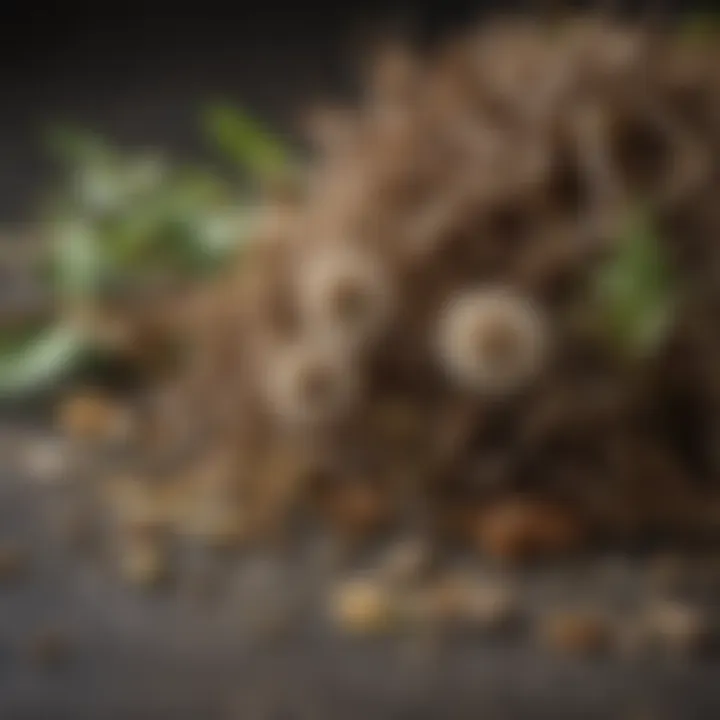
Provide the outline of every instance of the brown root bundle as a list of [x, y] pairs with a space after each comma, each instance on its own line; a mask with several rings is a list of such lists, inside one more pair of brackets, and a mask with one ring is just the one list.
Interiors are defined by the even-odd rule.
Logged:
[[[289, 511], [311, 507], [340, 531], [361, 535], [401, 521], [422, 521], [424, 528], [509, 553], [565, 550], [593, 530], [605, 535], [714, 532], [720, 497], [718, 454], [720, 319], [717, 179], [720, 166], [720, 85], [714, 48], [688, 38], [583, 19], [548, 29], [524, 23], [498, 24], [456, 39], [429, 58], [398, 51], [384, 54], [357, 109], [316, 118], [317, 155], [309, 166], [304, 196], [268, 204], [255, 240], [234, 271], [207, 292], [196, 312], [184, 311], [191, 352], [170, 390], [176, 401], [170, 414], [149, 414], [156, 427], [169, 428], [185, 417], [197, 442], [193, 462], [226, 476], [213, 482], [254, 531], [287, 520]], [[594, 328], [588, 291], [602, 262], [618, 250], [621, 227], [638, 203], [651, 212], [680, 286], [671, 329], [650, 356], [630, 363]], [[172, 435], [166, 446], [187, 450], [186, 439]]]

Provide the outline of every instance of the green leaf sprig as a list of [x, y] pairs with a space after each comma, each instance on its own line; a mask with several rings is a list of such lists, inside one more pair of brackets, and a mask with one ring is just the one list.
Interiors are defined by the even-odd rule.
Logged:
[[613, 257], [599, 269], [594, 287], [594, 297], [601, 329], [619, 352], [630, 359], [644, 359], [650, 357], [659, 349], [672, 329], [677, 309], [678, 291], [671, 264], [657, 226], [649, 212], [637, 211], [626, 222], [619, 236]]
[[[174, 168], [155, 153], [127, 153], [112, 146], [97, 135], [58, 127], [49, 134], [50, 147], [65, 171], [46, 223], [47, 253], [41, 264], [39, 282], [48, 285], [59, 313], [52, 324], [3, 338], [0, 330], [0, 399], [43, 390], [75, 371], [98, 352], [95, 337], [72, 319], [76, 313], [144, 284], [168, 276], [197, 280], [213, 275], [241, 248], [252, 218], [253, 200], [244, 184], [230, 183], [220, 175], [196, 167]], [[205, 128], [217, 147], [244, 172], [244, 179], [270, 180], [283, 175], [291, 164], [291, 155], [284, 145], [244, 113], [224, 105], [211, 107], [204, 115]]]

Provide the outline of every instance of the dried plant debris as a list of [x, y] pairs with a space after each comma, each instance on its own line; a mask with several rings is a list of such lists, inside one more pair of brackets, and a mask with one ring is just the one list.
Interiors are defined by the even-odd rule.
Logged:
[[571, 512], [564, 508], [550, 503], [511, 499], [491, 504], [480, 516], [475, 532], [481, 550], [490, 557], [503, 561], [518, 562], [550, 555], [559, 555], [576, 550], [582, 543], [585, 530], [583, 523]]
[[428, 545], [426, 540], [418, 538], [405, 538], [389, 546], [379, 564], [379, 575], [392, 585], [402, 587], [415, 585], [426, 577], [433, 565], [433, 551]]
[[87, 391], [70, 396], [60, 405], [57, 415], [57, 423], [60, 430], [70, 439], [80, 441], [111, 442], [118, 442], [129, 437], [133, 425], [130, 411], [100, 393]]
[[49, 436], [35, 437], [22, 441], [18, 450], [18, 463], [20, 472], [33, 482], [49, 486], [66, 484], [76, 479], [78, 472], [78, 457], [68, 442], [64, 438]]
[[417, 624], [440, 629], [458, 628], [464, 631], [472, 630], [490, 634], [507, 631], [517, 626], [521, 616], [520, 602], [516, 592], [507, 584], [486, 582], [465, 573], [454, 573], [432, 580], [405, 595], [404, 604], [406, 616]]
[[538, 626], [538, 636], [543, 645], [553, 650], [568, 654], [587, 655], [594, 655], [609, 649], [612, 643], [612, 628], [606, 619], [597, 612], [578, 610], [557, 611], [540, 619]]
[[395, 597], [389, 589], [381, 583], [369, 578], [361, 578], [342, 582], [331, 595], [329, 609], [331, 617], [337, 626], [346, 633], [360, 635], [372, 635], [389, 631], [393, 628], [397, 619], [397, 610]]
[[[409, 521], [428, 540], [459, 540], [482, 553], [511, 563], [576, 551], [594, 537], [626, 540], [648, 534], [718, 537], [720, 505], [716, 443], [720, 401], [717, 366], [720, 355], [717, 233], [720, 229], [716, 181], [720, 159], [720, 77], [714, 45], [688, 42], [683, 34], [583, 17], [561, 23], [553, 34], [528, 22], [504, 21], [467, 32], [420, 59], [405, 52], [382, 55], [359, 104], [315, 122], [317, 153], [306, 163], [299, 192], [269, 192], [236, 265], [165, 309], [157, 327], [180, 334], [183, 348], [164, 380], [164, 402], [145, 392], [132, 430], [149, 470], [136, 480], [152, 497], [133, 506], [146, 521], [206, 540], [268, 536], [307, 510], [341, 536], [368, 539]], [[359, 600], [343, 598], [338, 612], [350, 624], [378, 625], [384, 603], [377, 590], [359, 589]], [[83, 401], [66, 419], [83, 436], [106, 422], [103, 406]], [[231, 133], [242, 146], [249, 130], [220, 113], [211, 120], [223, 137]], [[264, 143], [258, 151], [274, 168], [279, 153]]]
[[642, 620], [652, 646], [669, 653], [681, 656], [690, 656], [716, 650], [718, 646], [718, 631], [717, 624], [704, 609], [685, 602], [675, 601], [657, 600], [647, 608]]
[[123, 579], [132, 585], [148, 589], [155, 588], [168, 579], [169, 569], [165, 551], [160, 542], [155, 539], [140, 536], [123, 542], [120, 548], [120, 567]]

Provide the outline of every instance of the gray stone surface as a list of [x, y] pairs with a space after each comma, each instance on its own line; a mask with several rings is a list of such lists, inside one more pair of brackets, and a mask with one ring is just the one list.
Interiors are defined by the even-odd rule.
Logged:
[[[168, 591], [147, 595], [127, 587], [116, 577], [108, 547], [99, 539], [81, 552], [69, 546], [62, 519], [91, 488], [29, 480], [17, 459], [25, 437], [36, 432], [6, 420], [0, 442], [4, 469], [0, 485], [0, 544], [18, 543], [30, 552], [27, 577], [0, 586], [0, 718], [84, 719], [109, 718], [297, 719], [414, 718], [712, 718], [720, 716], [720, 662], [708, 659], [687, 663], [675, 658], [654, 657], [623, 661], [611, 656], [582, 660], [551, 655], [533, 645], [526, 632], [492, 640], [458, 632], [440, 641], [431, 634], [396, 633], [379, 639], [342, 637], [327, 624], [323, 600], [332, 574], [320, 560], [317, 543], [301, 543], [281, 556], [227, 557], [216, 565], [185, 558], [177, 581]], [[647, 573], [640, 561], [604, 557], [529, 571], [517, 577], [526, 610], [559, 607], [585, 597], [610, 608], [623, 607], [646, 592]], [[42, 667], [32, 656], [33, 638], [49, 629], [66, 636], [69, 656], [56, 666]], [[277, 625], [277, 614], [290, 622]]]

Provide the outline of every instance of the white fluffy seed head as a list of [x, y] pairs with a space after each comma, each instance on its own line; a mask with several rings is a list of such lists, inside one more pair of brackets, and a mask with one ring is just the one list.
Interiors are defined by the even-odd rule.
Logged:
[[358, 248], [327, 246], [319, 249], [304, 261], [298, 270], [298, 300], [303, 318], [312, 332], [328, 338], [349, 349], [354, 349], [371, 340], [386, 327], [394, 308], [394, 295], [389, 274], [381, 262], [371, 254]]
[[291, 348], [277, 348], [270, 359], [261, 370], [263, 374], [263, 387], [268, 407], [284, 424], [307, 426], [322, 425], [340, 419], [351, 408], [359, 394], [359, 380], [356, 369], [348, 356], [342, 353], [335, 347], [325, 343], [298, 342]]
[[524, 385], [534, 377], [540, 369], [547, 354], [548, 332], [541, 315], [531, 301], [504, 287], [490, 287], [464, 293], [452, 299], [442, 311], [439, 326], [439, 348], [441, 360], [446, 371], [458, 383], [474, 390], [495, 393], [511, 392]]

